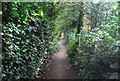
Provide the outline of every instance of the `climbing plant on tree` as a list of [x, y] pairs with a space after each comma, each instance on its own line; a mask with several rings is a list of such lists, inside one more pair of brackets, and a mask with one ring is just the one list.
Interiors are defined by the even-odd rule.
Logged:
[[[117, 57], [118, 47], [116, 47], [117, 37], [115, 36], [118, 36], [117, 29], [118, 31], [118, 25], [117, 4], [118, 6], [117, 2], [113, 3], [97, 3], [99, 4], [88, 3], [90, 2], [82, 4], [83, 3], [64, 3], [64, 4], [60, 6], [63, 7], [63, 11], [61, 15], [61, 18], [58, 18], [59, 25], [63, 27], [62, 30], [63, 30], [65, 34], [66, 46], [68, 52], [71, 57], [72, 55], [72, 61], [77, 67], [80, 73], [80, 77], [84, 79], [102, 79], [100, 78], [107, 79], [117, 79], [118, 77], [118, 68], [117, 64], [118, 64], [117, 60], [118, 58]], [[78, 43], [75, 45], [76, 41]], [[79, 39], [79, 41], [77, 40], [75, 39]], [[64, 20], [60, 20], [63, 19], [64, 17]], [[81, 14], [83, 13], [84, 15]], [[106, 68], [108, 69], [103, 69]], [[72, 5], [72, 9], [71, 7]], [[82, 17], [83, 15], [83, 19]]]
[[87, 3], [80, 2], [76, 2], [68, 3], [70, 2], [61, 3], [57, 2], [35, 3], [26, 2], [28, 3], [22, 2], [5, 2], [1, 4], [3, 5], [2, 9], [3, 25], [2, 23], [3, 29], [3, 34], [2, 32], [3, 40], [2, 38], [3, 44], [3, 59], [2, 57], [3, 63], [3, 80], [12, 80], [24, 78], [25, 79], [33, 79], [37, 75], [41, 78], [43, 77], [42, 74], [43, 69], [47, 66], [47, 63], [53, 53], [57, 50], [57, 46], [56, 43], [58, 38], [61, 34], [64, 35], [66, 48], [69, 55], [72, 61], [73, 65], [75, 65], [79, 73], [81, 79], [118, 79], [118, 57], [117, 59], [119, 47], [117, 44], [118, 39], [119, 35], [117, 31], [119, 30], [119, 3], [116, 2], [112, 3], [102, 3], [95, 4], [91, 2], [85, 2]]

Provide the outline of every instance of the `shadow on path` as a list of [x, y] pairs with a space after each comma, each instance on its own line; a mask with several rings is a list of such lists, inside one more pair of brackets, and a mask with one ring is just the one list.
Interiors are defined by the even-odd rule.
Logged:
[[77, 73], [71, 65], [70, 63], [70, 59], [67, 54], [64, 44], [64, 40], [62, 38], [59, 42], [58, 40], [58, 44], [60, 48], [58, 52], [53, 55], [51, 61], [50, 61], [46, 71], [45, 74], [46, 78], [49, 79], [78, 79], [78, 74]]

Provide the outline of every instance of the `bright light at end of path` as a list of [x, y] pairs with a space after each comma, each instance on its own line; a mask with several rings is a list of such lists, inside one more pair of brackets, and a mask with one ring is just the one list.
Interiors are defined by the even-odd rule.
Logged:
[[93, 0], [93, 3], [97, 3], [101, 0]]

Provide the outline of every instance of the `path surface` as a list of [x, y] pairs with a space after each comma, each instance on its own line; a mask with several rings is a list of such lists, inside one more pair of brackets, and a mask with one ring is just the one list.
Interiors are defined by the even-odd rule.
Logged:
[[46, 78], [49, 79], [78, 79], [78, 74], [77, 73], [71, 65], [70, 63], [70, 59], [67, 54], [66, 51], [64, 44], [64, 40], [62, 38], [59, 42], [58, 40], [58, 44], [60, 48], [58, 52], [53, 55], [51, 61], [50, 60], [49, 64], [47, 68], [47, 71], [45, 73]]

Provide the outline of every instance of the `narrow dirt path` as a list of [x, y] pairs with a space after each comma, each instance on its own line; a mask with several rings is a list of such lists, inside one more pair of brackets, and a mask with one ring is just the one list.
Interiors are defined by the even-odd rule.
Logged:
[[62, 38], [59, 42], [58, 40], [58, 44], [60, 48], [58, 52], [53, 55], [51, 61], [50, 60], [49, 64], [47, 68], [47, 71], [45, 73], [46, 78], [49, 79], [78, 79], [78, 75], [76, 71], [74, 69], [70, 63], [70, 59], [67, 54], [64, 44], [64, 40]]

